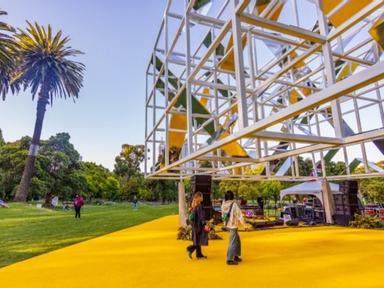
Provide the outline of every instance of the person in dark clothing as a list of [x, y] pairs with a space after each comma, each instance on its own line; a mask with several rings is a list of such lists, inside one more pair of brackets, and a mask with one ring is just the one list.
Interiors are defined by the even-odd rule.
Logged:
[[264, 202], [262, 197], [260, 196], [258, 196], [257, 199], [258, 206], [262, 211], [264, 208]]
[[190, 215], [189, 218], [192, 228], [192, 238], [193, 244], [186, 248], [188, 255], [192, 260], [192, 255], [195, 250], [196, 252], [196, 259], [206, 259], [207, 257], [202, 254], [201, 246], [208, 246], [208, 234], [203, 227], [207, 224], [204, 215], [204, 211], [202, 206], [203, 196], [202, 192], [196, 192], [193, 197], [190, 209], [189, 210]]
[[81, 208], [84, 204], [84, 200], [82, 196], [78, 194], [77, 194], [74, 200], [73, 205], [74, 203], [75, 213], [75, 219], [80, 219], [80, 212]]
[[139, 208], [138, 207], [138, 199], [136, 195], [134, 195], [132, 199], [133, 207], [135, 209]]

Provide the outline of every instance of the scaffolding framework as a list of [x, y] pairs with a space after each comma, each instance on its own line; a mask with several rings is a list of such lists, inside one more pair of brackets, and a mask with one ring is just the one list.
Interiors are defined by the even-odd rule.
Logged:
[[[384, 171], [368, 156], [377, 153], [381, 159], [384, 153], [384, 115], [382, 94], [384, 82], [383, 42], [378, 31], [383, 31], [384, 0], [339, 1], [319, 0], [276, 0], [176, 1], [168, 0], [146, 73], [145, 124], [145, 174], [147, 178], [166, 179], [184, 179], [196, 174], [209, 174], [216, 180], [256, 180], [277, 179], [287, 181], [300, 181], [318, 178], [325, 178], [338, 180], [355, 178], [384, 176]], [[327, 175], [327, 165], [333, 158], [345, 163], [345, 173], [337, 176]], [[310, 159], [313, 172], [309, 175], [301, 175], [299, 160]]]

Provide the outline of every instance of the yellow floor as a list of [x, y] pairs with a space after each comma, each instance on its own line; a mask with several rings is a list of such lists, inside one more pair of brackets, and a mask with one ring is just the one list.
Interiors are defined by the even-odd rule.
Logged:
[[58, 250], [0, 269], [0, 287], [50, 287], [155, 287], [206, 287], [211, 288], [232, 287], [303, 287], [307, 288], [322, 287], [357, 287], [361, 288], [376, 287], [384, 287], [384, 231], [359, 230], [346, 228], [330, 227], [280, 229], [241, 233], [244, 261], [241, 265], [229, 267], [225, 263], [227, 233], [224, 234], [225, 240], [210, 241], [210, 246], [204, 249], [208, 260], [189, 260], [185, 252], [188, 242], [175, 240], [177, 221], [176, 216], [169, 216], [141, 225]]

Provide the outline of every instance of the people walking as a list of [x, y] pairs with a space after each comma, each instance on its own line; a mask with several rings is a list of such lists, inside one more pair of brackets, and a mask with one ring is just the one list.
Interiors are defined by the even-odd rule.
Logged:
[[228, 249], [227, 252], [227, 258], [226, 260], [228, 265], [238, 265], [238, 263], [242, 261], [241, 256], [241, 242], [240, 237], [238, 233], [238, 228], [240, 223], [246, 230], [247, 227], [242, 214], [241, 210], [239, 206], [234, 199], [234, 193], [231, 191], [227, 191], [225, 195], [225, 200], [222, 205], [222, 216], [225, 228], [230, 232]]
[[202, 254], [202, 250], [201, 246], [208, 246], [208, 227], [204, 216], [204, 212], [202, 204], [203, 198], [203, 194], [200, 192], [196, 192], [193, 197], [189, 211], [189, 220], [191, 224], [192, 228], [192, 238], [193, 244], [186, 248], [188, 255], [192, 260], [192, 255], [195, 250], [196, 252], [196, 259], [206, 259], [207, 257]]
[[84, 200], [82, 196], [78, 194], [76, 194], [73, 204], [74, 204], [75, 212], [75, 219], [80, 219], [80, 212], [81, 208], [84, 204]]

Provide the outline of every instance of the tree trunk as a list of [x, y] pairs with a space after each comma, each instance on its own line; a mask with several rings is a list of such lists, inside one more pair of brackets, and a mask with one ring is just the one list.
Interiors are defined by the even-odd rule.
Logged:
[[20, 202], [25, 202], [27, 199], [29, 188], [34, 171], [34, 166], [36, 157], [39, 149], [42, 127], [46, 109], [47, 101], [47, 97], [41, 97], [44, 92], [40, 91], [40, 96], [37, 105], [36, 121], [35, 123], [34, 132], [28, 155], [20, 184], [16, 194], [14, 200]]

